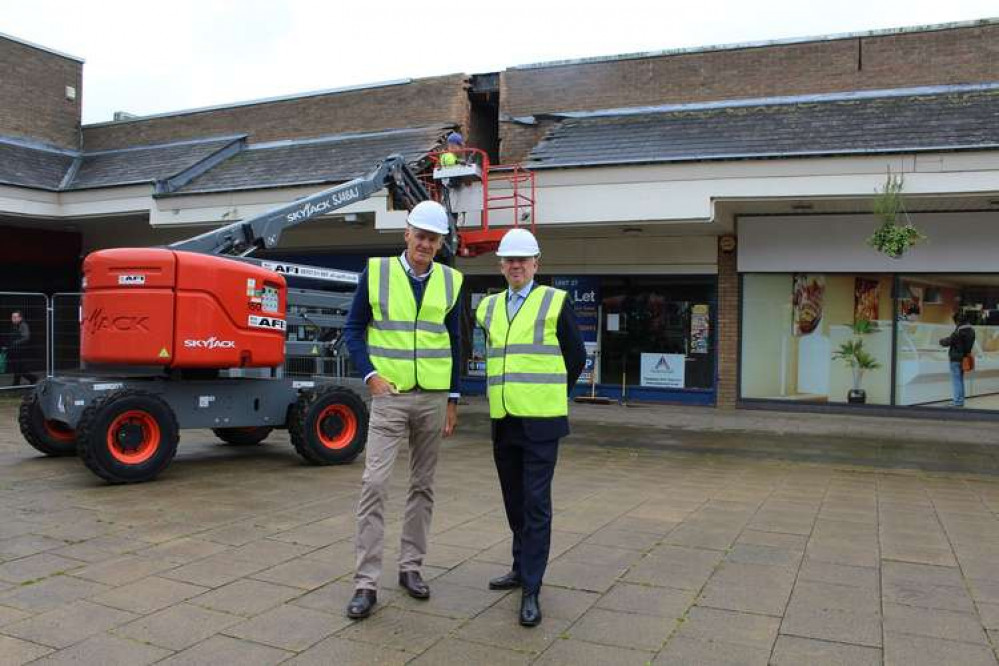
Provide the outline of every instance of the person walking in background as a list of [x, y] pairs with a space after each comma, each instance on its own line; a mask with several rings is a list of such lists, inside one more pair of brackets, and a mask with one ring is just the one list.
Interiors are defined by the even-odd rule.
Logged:
[[585, 367], [586, 351], [567, 292], [534, 282], [540, 251], [536, 238], [527, 229], [512, 229], [502, 238], [496, 253], [509, 288], [481, 300], [475, 317], [487, 336], [487, 390], [491, 421], [494, 459], [499, 477], [506, 515], [512, 534], [512, 565], [509, 572], [488, 582], [490, 589], [522, 589], [519, 623], [524, 626], [536, 626], [543, 619], [538, 598], [549, 555], [552, 524], [551, 486], [557, 459], [559, 439], [568, 435], [568, 394]]
[[30, 372], [29, 344], [31, 339], [30, 328], [20, 311], [13, 311], [11, 315], [11, 329], [8, 337], [7, 354], [7, 363], [8, 371], [12, 373], [12, 386], [19, 386], [22, 376], [29, 386], [37, 383], [37, 376]]
[[[964, 373], [966, 369], [970, 371], [974, 367], [965, 358], [974, 359], [971, 355], [975, 343], [976, 337], [974, 329], [968, 322], [967, 317], [962, 311], [954, 314], [955, 329], [953, 333], [939, 341], [941, 346], [948, 347], [948, 355], [952, 385], [954, 407], [965, 407]], [[965, 363], [969, 363], [967, 369]]]

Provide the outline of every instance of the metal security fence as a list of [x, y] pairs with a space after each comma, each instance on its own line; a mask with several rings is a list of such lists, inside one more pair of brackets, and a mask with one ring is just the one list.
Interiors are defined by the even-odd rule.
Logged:
[[[48, 295], [37, 293], [0, 292], [0, 390], [31, 386], [47, 376], [73, 374], [84, 369], [80, 359], [82, 294], [76, 292]], [[316, 376], [347, 377], [357, 374], [339, 340], [346, 311], [340, 307], [331, 307], [327, 301], [295, 307], [288, 314], [288, 334], [286, 362], [280, 374], [305, 377]], [[15, 326], [14, 313], [20, 314], [20, 320]]]
[[80, 319], [81, 293], [56, 293], [51, 298], [49, 365], [52, 375], [57, 375], [74, 372], [82, 369], [80, 358]]
[[21, 386], [34, 385], [49, 373], [48, 357], [49, 341], [49, 299], [44, 293], [0, 292], [0, 390], [7, 390]]

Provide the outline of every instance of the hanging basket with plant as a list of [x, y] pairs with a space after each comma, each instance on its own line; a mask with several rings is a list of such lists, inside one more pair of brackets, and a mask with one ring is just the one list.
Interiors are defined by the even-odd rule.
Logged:
[[[902, 174], [893, 174], [889, 168], [884, 186], [874, 200], [874, 214], [883, 222], [867, 240], [868, 245], [889, 257], [897, 259], [912, 247], [926, 238], [912, 223], [905, 208], [902, 193], [904, 182]], [[905, 220], [904, 224], [899, 224], [900, 215]]]

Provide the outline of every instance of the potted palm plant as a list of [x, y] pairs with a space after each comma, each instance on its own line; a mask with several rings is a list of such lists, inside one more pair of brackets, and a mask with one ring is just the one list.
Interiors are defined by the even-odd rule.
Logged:
[[861, 336], [875, 332], [877, 329], [873, 322], [865, 319], [859, 319], [851, 327], [855, 337], [842, 343], [833, 354], [833, 358], [844, 361], [851, 368], [853, 376], [852, 389], [848, 392], [847, 399], [848, 403], [861, 404], [866, 403], [866, 393], [861, 387], [862, 380], [865, 372], [879, 368], [880, 364], [868, 350], [864, 348], [864, 342]]

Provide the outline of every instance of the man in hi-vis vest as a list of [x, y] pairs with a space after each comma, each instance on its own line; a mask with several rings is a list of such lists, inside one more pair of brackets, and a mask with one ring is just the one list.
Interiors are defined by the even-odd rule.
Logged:
[[568, 434], [568, 392], [581, 375], [586, 359], [585, 348], [568, 295], [562, 290], [536, 284], [533, 278], [538, 268], [539, 246], [534, 236], [525, 229], [511, 229], [502, 239], [496, 254], [509, 289], [482, 299], [476, 311], [477, 322], [487, 333], [487, 389], [492, 427], [493, 451], [507, 517], [512, 533], [512, 567], [508, 573], [488, 582], [491, 589], [523, 588], [519, 622], [525, 626], [537, 626], [542, 616], [538, 598], [549, 554], [552, 516], [551, 489], [560, 438]]
[[410, 485], [406, 504], [399, 557], [399, 585], [416, 599], [428, 599], [431, 591], [421, 577], [433, 507], [433, 481], [441, 439], [452, 434], [457, 424], [460, 335], [459, 303], [463, 277], [458, 271], [433, 261], [449, 229], [448, 213], [439, 203], [428, 201], [417, 204], [408, 216], [405, 234], [406, 249], [401, 256], [370, 259], [360, 279], [344, 331], [345, 343], [372, 396], [364, 472], [357, 515], [355, 591], [346, 612], [353, 620], [369, 616], [375, 604], [382, 563], [384, 532], [384, 509], [392, 468], [400, 446], [408, 442], [410, 458]]

